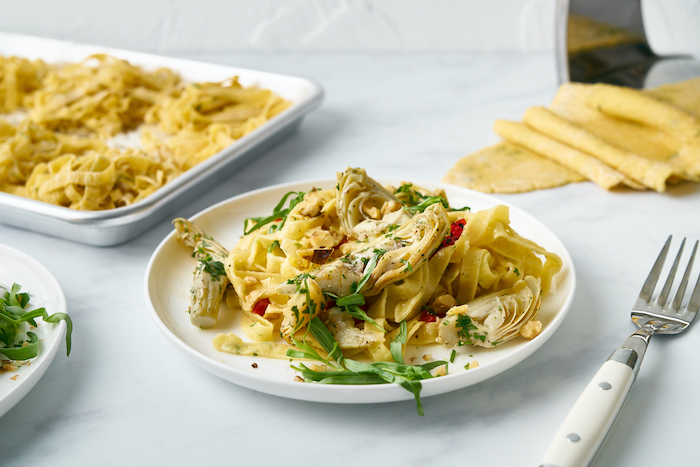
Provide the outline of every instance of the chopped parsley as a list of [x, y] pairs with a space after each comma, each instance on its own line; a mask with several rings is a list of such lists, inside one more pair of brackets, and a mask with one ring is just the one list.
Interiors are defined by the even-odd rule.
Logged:
[[209, 255], [205, 258], [200, 259], [200, 262], [204, 271], [210, 274], [214, 281], [218, 281], [221, 276], [226, 276], [224, 265], [219, 261], [213, 260]]

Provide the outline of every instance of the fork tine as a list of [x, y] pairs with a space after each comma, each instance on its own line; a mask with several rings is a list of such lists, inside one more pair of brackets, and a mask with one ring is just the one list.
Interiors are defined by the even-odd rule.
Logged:
[[694, 261], [694, 260], [698, 246], [698, 241], [696, 241], [693, 248], [691, 255], [682, 280], [677, 291], [672, 303], [671, 309], [676, 311], [680, 308], [682, 300], [686, 290], [687, 285]]
[[667, 299], [674, 281], [677, 270], [684, 247], [686, 238], [684, 238], [682, 242], [676, 257], [674, 261], [671, 269], [665, 283], [658, 297], [657, 302], [662, 308], [665, 304]]
[[[687, 309], [688, 312], [693, 314], [693, 315], [697, 312], [700, 307], [700, 276], [699, 276], [694, 288], [694, 290], [690, 299]], [[696, 244], [697, 247], [697, 241]]]
[[652, 294], [662, 270], [670, 245], [672, 237], [670, 234], [657, 259], [644, 284], [639, 296], [643, 301], [650, 302]]

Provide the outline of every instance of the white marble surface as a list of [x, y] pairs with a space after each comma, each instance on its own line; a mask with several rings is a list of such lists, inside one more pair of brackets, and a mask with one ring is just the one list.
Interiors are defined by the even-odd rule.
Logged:
[[499, 0], [495, 3], [476, 0], [307, 0], [150, 0], [146, 2], [139, 0], [34, 0], [27, 2], [0, 0], [0, 30], [5, 31], [157, 53], [215, 52], [280, 51], [453, 51], [554, 50], [555, 0]]
[[[596, 370], [634, 328], [628, 313], [648, 269], [668, 234], [700, 239], [699, 186], [681, 185], [664, 194], [625, 191], [605, 192], [589, 182], [525, 194], [495, 196], [530, 212], [558, 235], [571, 252], [578, 274], [578, 289], [569, 315], [555, 335], [523, 363], [492, 379], [452, 393], [423, 400], [426, 416], [417, 417], [413, 401], [374, 405], [336, 405], [294, 401], [253, 392], [217, 378], [187, 360], [159, 334], [148, 313], [143, 291], [144, 272], [151, 253], [171, 228], [167, 221], [127, 244], [110, 248], [96, 248], [0, 225], [0, 241], [40, 260], [61, 282], [75, 326], [71, 357], [59, 354], [41, 381], [0, 422], [0, 463], [4, 466], [49, 465], [338, 465], [457, 465], [536, 466], [566, 413]], [[496, 141], [490, 127], [495, 118], [518, 119], [529, 105], [547, 104], [556, 90], [554, 58], [548, 53], [482, 54], [268, 55], [193, 55], [186, 57], [313, 78], [323, 85], [327, 95], [322, 107], [308, 117], [296, 135], [231, 177], [230, 181], [173, 213], [188, 217], [214, 203], [253, 188], [302, 179], [327, 177], [349, 165], [366, 167], [371, 175], [438, 181], [460, 156]], [[654, 338], [633, 391], [612, 433], [596, 461], [595, 466], [700, 465], [700, 454], [695, 437], [700, 410], [694, 400], [700, 377], [695, 363], [700, 352], [700, 331], [694, 330], [675, 338]]]

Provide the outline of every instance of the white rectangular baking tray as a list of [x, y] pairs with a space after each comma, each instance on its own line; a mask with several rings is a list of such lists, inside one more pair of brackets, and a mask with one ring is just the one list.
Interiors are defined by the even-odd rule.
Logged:
[[0, 32], [0, 55], [13, 55], [33, 59], [41, 59], [49, 63], [80, 61], [93, 53], [107, 53], [148, 69], [166, 67], [176, 71], [187, 81], [220, 81], [236, 75], [243, 86], [257, 85], [269, 89], [293, 103], [290, 107], [263, 125], [205, 161], [187, 171], [146, 198], [132, 205], [104, 211], [78, 211], [0, 192], [0, 223], [96, 246], [112, 246], [128, 241], [163, 219], [178, 205], [199, 195], [214, 183], [224, 180], [233, 170], [292, 134], [299, 126], [304, 116], [319, 106], [323, 98], [323, 90], [318, 84], [303, 78], [232, 67], [49, 39]]

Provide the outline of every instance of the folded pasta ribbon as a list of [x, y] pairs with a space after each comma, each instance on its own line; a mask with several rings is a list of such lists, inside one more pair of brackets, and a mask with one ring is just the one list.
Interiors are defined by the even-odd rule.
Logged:
[[139, 156], [134, 150], [121, 151], [113, 149], [103, 154], [92, 152], [79, 156], [69, 153], [47, 163], [38, 164], [27, 182], [27, 195], [31, 198], [79, 210], [99, 210], [128, 205], [150, 194], [165, 183], [164, 174], [157, 164], [143, 156]]

